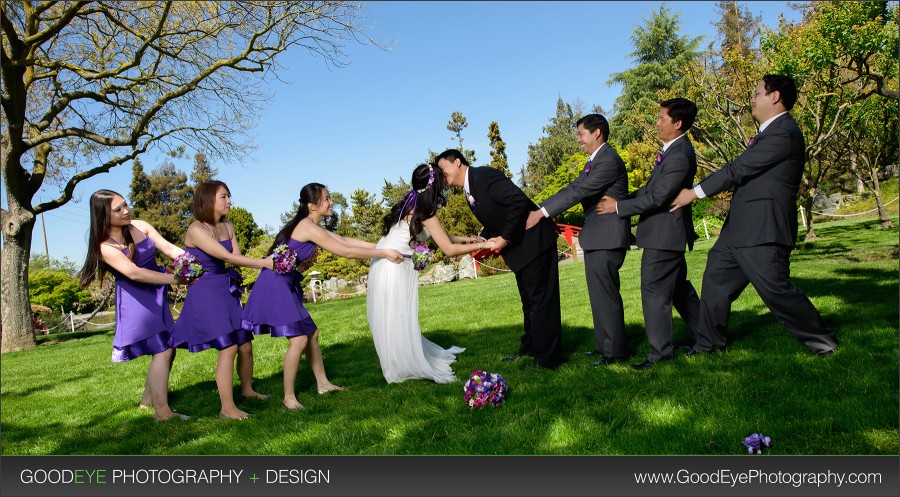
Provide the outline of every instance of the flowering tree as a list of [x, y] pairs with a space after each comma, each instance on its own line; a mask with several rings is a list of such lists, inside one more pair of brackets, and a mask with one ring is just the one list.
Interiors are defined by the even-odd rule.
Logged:
[[[2, 106], [0, 167], [9, 208], [0, 212], [3, 238], [2, 259], [2, 352], [33, 347], [27, 280], [28, 261], [36, 215], [65, 205], [80, 182], [108, 171], [151, 149], [176, 150], [186, 143], [217, 157], [239, 158], [251, 148], [245, 131], [270, 97], [259, 84], [275, 75], [277, 57], [292, 46], [302, 48], [336, 66], [342, 66], [344, 42], [373, 42], [361, 29], [363, 5], [352, 3], [315, 1], [207, 2], [114, 1], [4, 2], [0, 14], [2, 33]], [[59, 189], [52, 200], [34, 204], [36, 194], [42, 187]]]

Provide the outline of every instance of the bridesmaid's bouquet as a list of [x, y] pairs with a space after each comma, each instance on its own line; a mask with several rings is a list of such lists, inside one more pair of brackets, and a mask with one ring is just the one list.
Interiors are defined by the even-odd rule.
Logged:
[[424, 244], [420, 244], [413, 247], [413, 253], [405, 256], [411, 258], [415, 270], [422, 271], [428, 264], [431, 260], [433, 255], [430, 249]]
[[289, 273], [295, 269], [297, 265], [297, 255], [294, 249], [285, 244], [279, 244], [273, 251], [274, 267], [274, 271], [279, 274], [285, 274]]
[[481, 408], [487, 405], [491, 405], [494, 407], [499, 407], [506, 395], [508, 388], [505, 380], [501, 375], [480, 370], [473, 370], [473, 375], [465, 384], [464, 389], [465, 393], [464, 400], [472, 409]]
[[191, 284], [202, 275], [204, 269], [195, 256], [187, 252], [184, 252], [175, 258], [173, 264], [174, 274], [177, 280], [181, 281], [187, 284]]
[[771, 447], [771, 438], [763, 435], [762, 433], [754, 433], [744, 439], [743, 443], [747, 448], [749, 454], [763, 454], [764, 450]]

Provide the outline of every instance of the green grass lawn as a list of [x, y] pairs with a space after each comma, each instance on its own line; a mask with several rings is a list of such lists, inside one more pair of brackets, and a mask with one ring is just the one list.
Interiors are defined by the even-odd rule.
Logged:
[[[772, 454], [898, 454], [898, 230], [877, 231], [875, 218], [816, 223], [819, 240], [799, 243], [792, 257], [792, 278], [809, 296], [842, 341], [836, 355], [822, 360], [813, 355], [773, 318], [751, 287], [733, 304], [728, 353], [690, 357], [677, 353], [674, 361], [640, 372], [625, 364], [593, 369], [583, 352], [595, 346], [582, 262], [560, 265], [565, 364], [556, 371], [535, 370], [524, 361], [509, 364], [499, 359], [518, 350], [522, 313], [512, 274], [420, 288], [420, 318], [425, 336], [443, 346], [458, 345], [467, 348], [453, 367], [461, 381], [444, 385], [421, 381], [385, 384], [368, 329], [364, 297], [310, 304], [308, 308], [320, 327], [326, 367], [333, 382], [348, 387], [347, 391], [319, 396], [305, 360], [297, 381], [305, 411], [289, 412], [281, 408], [282, 359], [287, 340], [260, 336], [254, 341], [256, 390], [272, 394], [271, 400], [239, 401], [239, 406], [255, 415], [248, 421], [230, 422], [217, 419], [219, 403], [213, 378], [216, 352], [178, 353], [172, 373], [170, 402], [177, 411], [194, 416], [186, 422], [155, 423], [150, 413], [137, 408], [149, 358], [115, 364], [110, 362], [112, 332], [89, 332], [28, 351], [2, 355], [2, 454], [607, 454], [611, 455], [744, 454], [743, 438], [757, 431], [773, 438]], [[640, 251], [631, 251], [621, 272], [627, 331], [634, 362], [647, 354], [639, 294]], [[509, 396], [502, 407], [473, 411], [463, 402], [463, 382], [475, 368], [502, 373], [509, 385]], [[701, 240], [688, 258], [690, 277], [699, 291], [710, 240]], [[676, 344], [692, 341], [684, 322], [675, 317]]]

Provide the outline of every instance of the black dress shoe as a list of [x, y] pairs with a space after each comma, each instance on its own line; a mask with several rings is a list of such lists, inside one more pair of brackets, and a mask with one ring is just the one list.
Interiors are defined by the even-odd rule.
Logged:
[[583, 353], [587, 356], [600, 355], [601, 355], [601, 352], [594, 350], [590, 351], [587, 351]]
[[621, 359], [614, 358], [610, 357], [602, 357], [591, 365], [595, 367], [600, 366], [607, 366], [615, 363], [620, 361]]
[[502, 361], [515, 361], [523, 357], [523, 356], [519, 354], [516, 354], [512, 356], [507, 356], [502, 358]]
[[655, 363], [649, 360], [645, 360], [642, 362], [638, 363], [634, 363], [633, 362], [632, 367], [637, 370], [643, 370], [651, 368]]
[[823, 358], [828, 357], [834, 355], [834, 353], [835, 349], [831, 349], [831, 350], [819, 352], [817, 354], [818, 357]]

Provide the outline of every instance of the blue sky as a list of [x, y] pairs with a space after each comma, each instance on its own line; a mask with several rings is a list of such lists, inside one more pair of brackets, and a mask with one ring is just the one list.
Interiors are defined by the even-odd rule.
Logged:
[[[631, 68], [631, 34], [661, 4], [657, 2], [371, 2], [366, 6], [368, 34], [393, 46], [390, 51], [356, 44], [346, 46], [348, 67], [335, 69], [301, 49], [283, 53], [281, 80], [271, 83], [274, 100], [249, 128], [260, 148], [244, 163], [212, 163], [232, 191], [234, 204], [248, 209], [260, 226], [280, 227], [280, 214], [289, 208], [304, 184], [317, 181], [348, 197], [360, 187], [379, 196], [385, 180], [407, 179], [416, 164], [426, 159], [429, 149], [438, 152], [455, 145], [446, 126], [452, 112], [459, 111], [469, 120], [463, 133], [464, 147], [476, 150], [477, 166], [490, 162], [487, 131], [490, 121], [498, 121], [514, 177], [526, 162], [528, 145], [537, 141], [554, 110], [558, 96], [568, 102], [583, 101], [587, 109], [597, 104], [610, 111], [621, 88], [605, 85], [611, 74]], [[50, 257], [67, 259], [82, 264], [88, 228], [87, 201], [93, 191], [107, 187], [128, 196], [131, 168], [129, 163], [79, 184], [74, 201], [45, 215]], [[665, 6], [680, 14], [681, 35], [704, 36], [703, 47], [715, 34], [715, 2], [665, 2]], [[743, 3], [768, 26], [776, 28], [779, 13], [794, 21], [800, 16], [783, 1]], [[44, 253], [44, 240], [39, 219], [35, 229], [32, 252]], [[150, 153], [141, 158], [148, 172], [165, 159]], [[193, 151], [187, 159], [174, 160], [176, 166], [189, 172], [193, 164]], [[57, 192], [39, 193], [46, 200]]]

